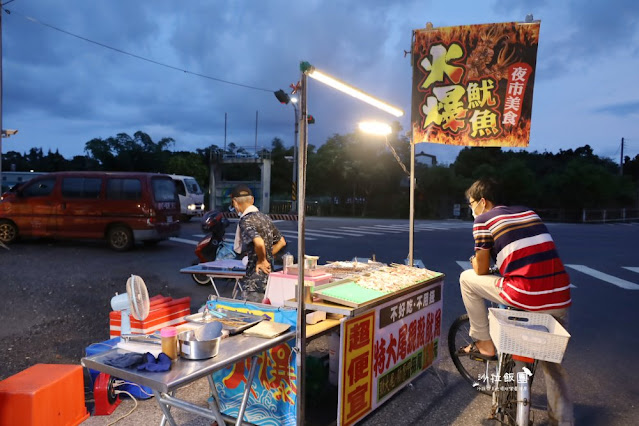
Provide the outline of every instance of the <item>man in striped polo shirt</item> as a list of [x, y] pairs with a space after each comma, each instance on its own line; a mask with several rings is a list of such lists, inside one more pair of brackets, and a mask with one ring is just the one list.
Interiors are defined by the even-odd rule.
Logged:
[[[475, 182], [465, 193], [474, 218], [473, 234], [475, 242], [475, 253], [470, 260], [473, 268], [463, 272], [460, 277], [461, 294], [470, 320], [470, 335], [475, 342], [468, 347], [460, 349], [460, 353], [470, 353], [487, 359], [495, 356], [495, 350], [489, 332], [488, 311], [484, 299], [525, 310], [552, 314], [566, 329], [568, 324], [568, 308], [571, 304], [570, 289], [570, 279], [559, 257], [553, 240], [544, 224], [535, 212], [525, 207], [517, 206], [507, 206], [499, 204], [497, 183], [491, 179], [482, 179]], [[566, 380], [566, 374], [561, 364], [541, 362], [546, 377], [549, 417], [552, 424], [573, 424], [573, 410]], [[494, 275], [489, 271], [492, 260], [496, 263], [500, 275]]]

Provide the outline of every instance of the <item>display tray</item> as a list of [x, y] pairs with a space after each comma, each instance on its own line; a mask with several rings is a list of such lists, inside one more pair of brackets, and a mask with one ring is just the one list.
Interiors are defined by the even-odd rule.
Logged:
[[[313, 295], [325, 301], [331, 302], [354, 308], [359, 308], [386, 298], [394, 294], [406, 292], [415, 287], [431, 281], [444, 275], [438, 272], [430, 271], [431, 276], [420, 279], [411, 284], [394, 291], [384, 291], [367, 288], [358, 284], [353, 278], [346, 278], [332, 282], [328, 284], [320, 285], [314, 288]], [[367, 273], [361, 276], [369, 276]]]
[[222, 319], [212, 315], [205, 318], [202, 313], [193, 314], [185, 317], [185, 320], [189, 322], [203, 324], [215, 321], [221, 322], [223, 330], [227, 330], [232, 335], [239, 333], [255, 325], [264, 320], [264, 317], [219, 308], [215, 311], [225, 315]]
[[371, 303], [386, 297], [390, 294], [380, 291], [362, 287], [350, 279], [344, 279], [315, 287], [313, 293], [323, 300], [336, 303], [355, 308]]

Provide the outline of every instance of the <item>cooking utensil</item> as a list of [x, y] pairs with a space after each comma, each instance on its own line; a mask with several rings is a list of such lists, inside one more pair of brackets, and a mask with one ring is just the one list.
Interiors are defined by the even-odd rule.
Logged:
[[178, 343], [180, 356], [187, 359], [196, 360], [206, 359], [214, 357], [218, 354], [219, 346], [222, 336], [209, 340], [200, 341], [196, 339], [195, 331], [189, 330], [178, 334]]
[[206, 324], [194, 330], [196, 339], [200, 341], [212, 340], [222, 335], [222, 330], [223, 326], [219, 321], [215, 321]]
[[131, 342], [144, 343], [161, 345], [161, 339], [153, 335], [124, 334], [119, 337], [125, 342]]

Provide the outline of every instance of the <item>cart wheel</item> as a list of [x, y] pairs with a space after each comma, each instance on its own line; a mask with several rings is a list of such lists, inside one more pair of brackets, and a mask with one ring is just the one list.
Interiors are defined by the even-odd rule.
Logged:
[[201, 274], [192, 274], [192, 279], [199, 285], [211, 285], [211, 280], [208, 276]]

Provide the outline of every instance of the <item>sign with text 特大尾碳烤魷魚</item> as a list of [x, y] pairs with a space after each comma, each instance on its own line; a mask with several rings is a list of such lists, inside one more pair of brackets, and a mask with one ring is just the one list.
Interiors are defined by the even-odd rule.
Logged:
[[441, 332], [443, 281], [438, 281], [432, 285], [401, 296], [373, 308], [369, 311], [341, 323], [338, 417], [338, 425], [352, 425], [382, 404], [403, 387], [433, 364], [439, 357], [439, 343]]

